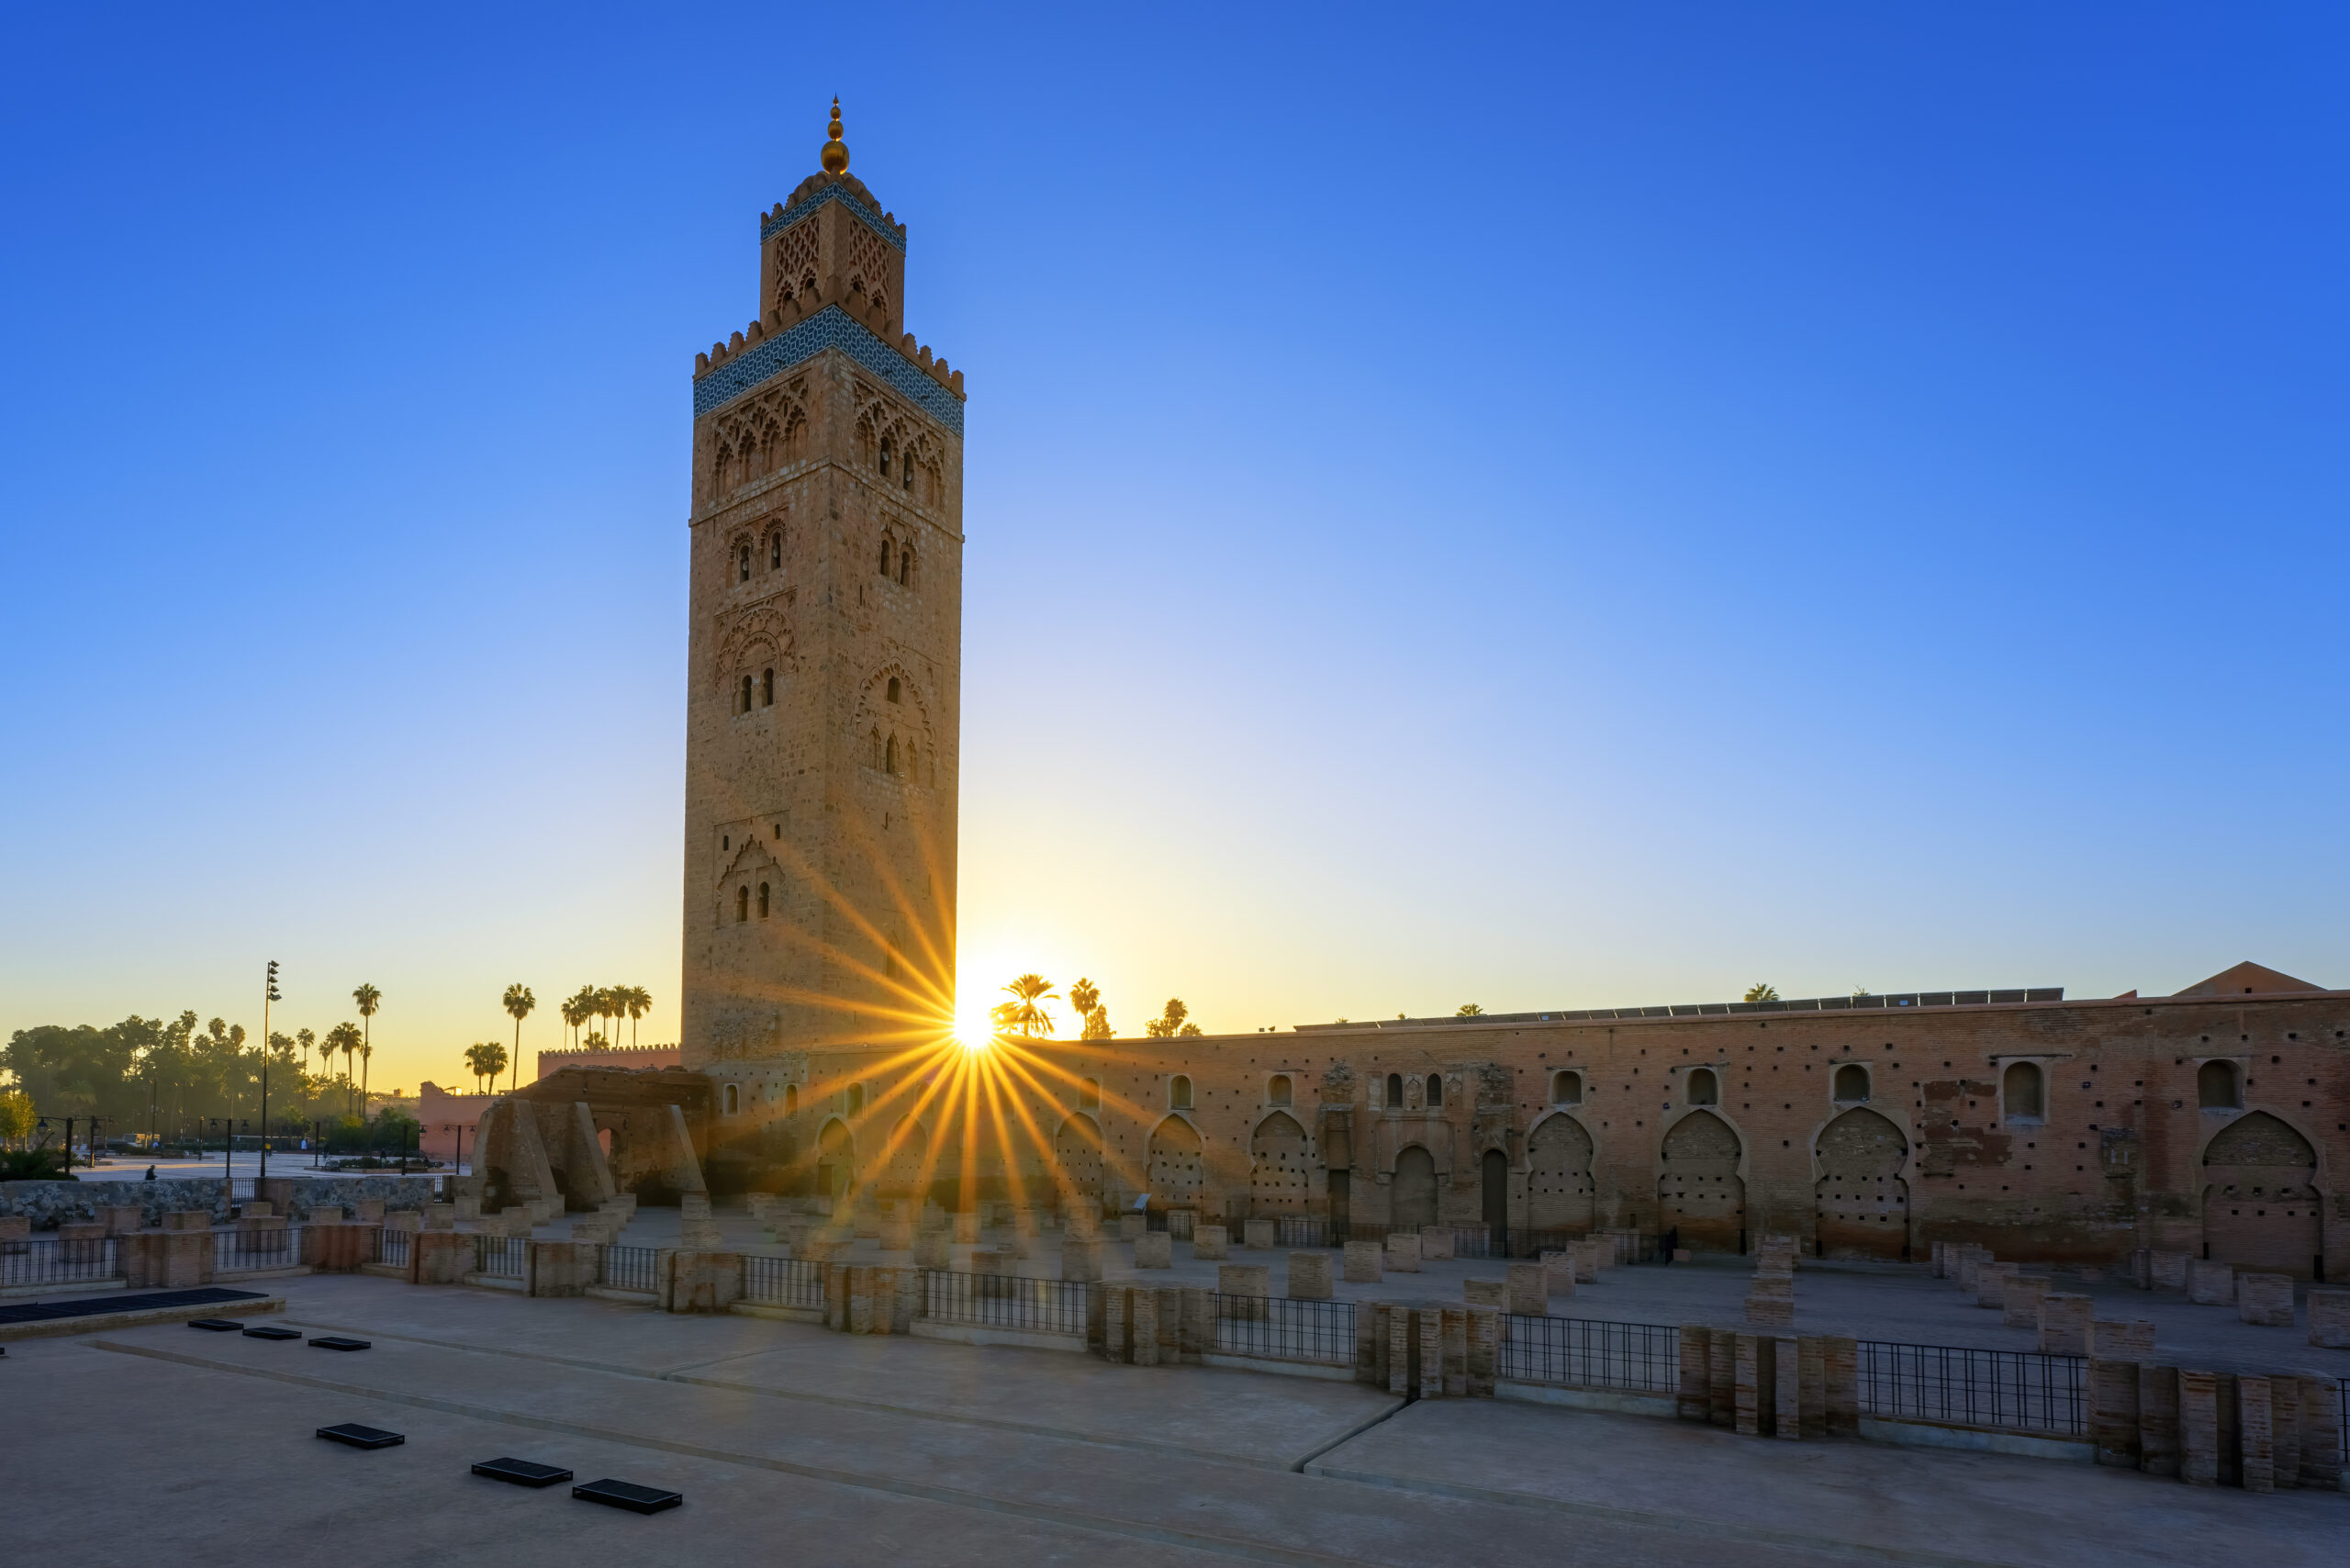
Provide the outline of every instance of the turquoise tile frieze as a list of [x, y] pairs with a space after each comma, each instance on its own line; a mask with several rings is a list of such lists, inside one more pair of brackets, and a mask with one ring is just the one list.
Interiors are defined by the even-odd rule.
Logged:
[[837, 307], [828, 305], [809, 318], [741, 351], [694, 381], [693, 409], [696, 417], [716, 409], [829, 348], [837, 348], [916, 405], [958, 438], [963, 434], [963, 400]]
[[809, 214], [826, 202], [837, 200], [846, 205], [856, 218], [882, 240], [903, 255], [908, 250], [906, 239], [897, 227], [851, 193], [845, 185], [835, 183], [821, 187], [815, 194], [785, 208], [781, 215], [764, 218], [761, 229], [762, 242]]

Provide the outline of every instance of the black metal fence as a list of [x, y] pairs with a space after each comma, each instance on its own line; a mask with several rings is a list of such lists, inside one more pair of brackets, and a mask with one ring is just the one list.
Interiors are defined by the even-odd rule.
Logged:
[[1561, 1386], [1628, 1390], [1669, 1394], [1677, 1392], [1679, 1329], [1668, 1326], [1501, 1314], [1495, 1371], [1501, 1380]]
[[1215, 1352], [1267, 1359], [1306, 1361], [1344, 1366], [1353, 1364], [1356, 1352], [1356, 1305], [1352, 1302], [1259, 1297], [1216, 1294], [1213, 1296]]
[[123, 1272], [117, 1238], [88, 1238], [10, 1241], [0, 1244], [0, 1287], [64, 1284], [117, 1278]]
[[824, 1305], [824, 1266], [815, 1261], [747, 1254], [742, 1258], [744, 1299], [760, 1305], [822, 1310]]
[[410, 1232], [384, 1226], [377, 1230], [376, 1262], [404, 1268], [408, 1265], [410, 1259]]
[[1088, 1332], [1088, 1287], [1084, 1282], [923, 1270], [920, 1316], [932, 1319], [1045, 1333], [1080, 1336]]
[[214, 1269], [217, 1273], [290, 1268], [300, 1261], [299, 1233], [291, 1226], [264, 1229], [226, 1229], [214, 1231]]
[[1858, 1406], [1862, 1414], [2008, 1430], [2081, 1437], [2087, 1432], [2086, 1357], [1861, 1340], [1857, 1344]]
[[473, 1238], [475, 1246], [475, 1272], [490, 1278], [523, 1279], [529, 1238], [503, 1237], [476, 1234]]
[[658, 1292], [658, 1250], [652, 1248], [605, 1244], [599, 1249], [597, 1283], [606, 1288], [652, 1294]]

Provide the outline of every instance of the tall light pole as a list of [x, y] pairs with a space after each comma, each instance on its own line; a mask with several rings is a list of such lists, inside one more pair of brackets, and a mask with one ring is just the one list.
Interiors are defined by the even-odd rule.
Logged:
[[267, 962], [265, 980], [263, 1026], [262, 1036], [261, 1106], [263, 1127], [259, 1180], [267, 1180], [267, 1157], [269, 1149], [268, 1095], [268, 1072], [271, 1041], [269, 1024], [271, 1003], [282, 1000], [277, 982], [279, 965], [274, 959]]

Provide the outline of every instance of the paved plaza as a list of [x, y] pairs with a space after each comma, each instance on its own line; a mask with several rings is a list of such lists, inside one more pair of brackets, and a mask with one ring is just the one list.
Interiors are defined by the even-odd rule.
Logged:
[[[1688, 1423], [1480, 1400], [1403, 1401], [1358, 1384], [1210, 1369], [1124, 1367], [1065, 1352], [840, 1335], [811, 1326], [737, 1316], [679, 1316], [618, 1303], [319, 1274], [277, 1280], [291, 1326], [365, 1336], [375, 1348], [351, 1355], [164, 1325], [14, 1342], [0, 1367], [9, 1560], [46, 1565], [104, 1559], [191, 1565], [325, 1558], [342, 1563], [651, 1564], [702, 1558], [848, 1563], [1265, 1562], [1678, 1564], [1707, 1558], [1762, 1565], [1861, 1561], [1926, 1564], [2210, 1563], [2253, 1557], [2268, 1568], [2335, 1562], [2350, 1532], [2350, 1498], [2306, 1492], [2257, 1495], [2043, 1460], [1759, 1439]], [[470, 1476], [471, 1462], [509, 1455], [685, 1493], [683, 1508], [643, 1518]], [[1731, 1274], [1702, 1270], [1621, 1271], [1592, 1292], [1703, 1288]], [[404, 1432], [403, 1447], [364, 1452], [317, 1440], [315, 1428], [349, 1420]]]

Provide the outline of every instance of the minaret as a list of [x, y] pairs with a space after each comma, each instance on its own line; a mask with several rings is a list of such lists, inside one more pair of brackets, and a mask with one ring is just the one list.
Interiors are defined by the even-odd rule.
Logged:
[[690, 1068], [862, 1045], [885, 1047], [936, 1039], [952, 1013], [959, 722], [963, 376], [901, 330], [907, 232], [852, 174], [836, 98], [818, 172], [759, 218], [758, 317], [695, 360], [683, 938], [683, 1061]]

